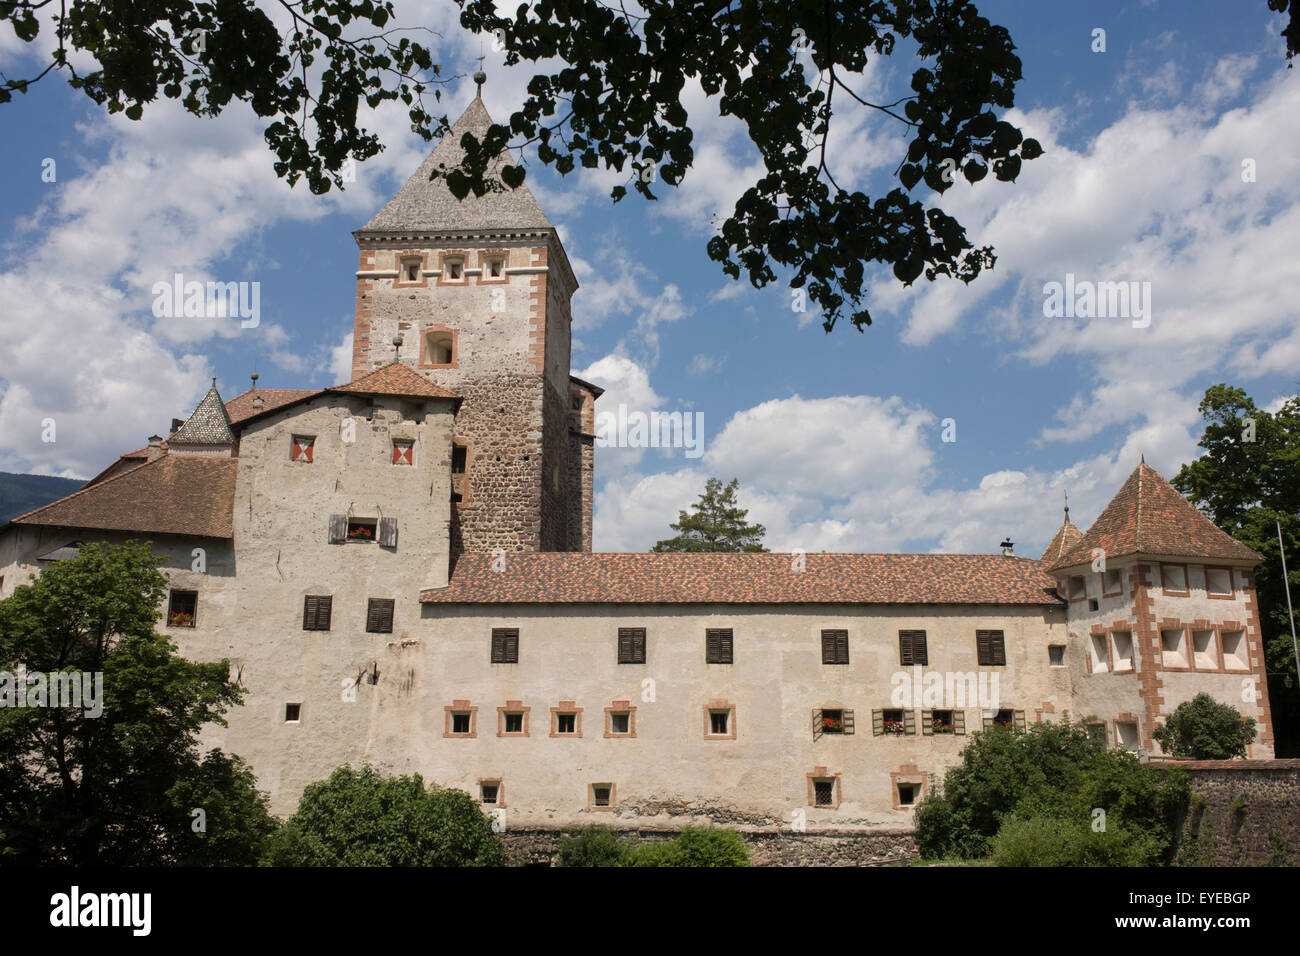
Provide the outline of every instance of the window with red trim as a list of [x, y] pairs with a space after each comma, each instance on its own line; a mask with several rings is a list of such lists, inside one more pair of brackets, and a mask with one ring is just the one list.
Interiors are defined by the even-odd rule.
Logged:
[[392, 463], [399, 465], [413, 465], [413, 441], [394, 441]]
[[315, 436], [293, 436], [292, 443], [291, 460], [309, 463], [313, 462]]

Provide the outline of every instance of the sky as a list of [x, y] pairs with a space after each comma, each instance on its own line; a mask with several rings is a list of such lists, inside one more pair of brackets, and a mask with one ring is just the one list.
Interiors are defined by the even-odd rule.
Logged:
[[[562, 178], [532, 159], [527, 183], [558, 230], [581, 285], [573, 300], [573, 373], [607, 388], [597, 408], [700, 413], [703, 449], [597, 448], [594, 549], [647, 550], [702, 490], [706, 477], [739, 478], [741, 499], [775, 551], [989, 553], [1010, 535], [1019, 554], [1038, 556], [1061, 521], [1066, 492], [1074, 522], [1086, 529], [1143, 457], [1168, 478], [1199, 454], [1199, 402], [1207, 386], [1226, 381], [1273, 409], [1300, 387], [1300, 73], [1286, 68], [1281, 18], [1259, 4], [1157, 0], [1071, 4], [983, 0], [978, 9], [1011, 32], [1025, 72], [1008, 118], [1046, 149], [1013, 183], [959, 184], [931, 202], [958, 218], [975, 244], [995, 247], [997, 266], [968, 286], [944, 279], [903, 288], [886, 269], [869, 272], [873, 325], [859, 333], [846, 320], [827, 335], [815, 310], [798, 311], [784, 283], [757, 290], [726, 277], [704, 251], [714, 226], [761, 168], [742, 127], [691, 83], [684, 92], [697, 156], [682, 185], [610, 203], [611, 173], [579, 170]], [[196, 119], [168, 100], [147, 107], [139, 123], [108, 114], [53, 75], [0, 111], [0, 470], [87, 478], [192, 410], [214, 377], [225, 398], [246, 390], [255, 370], [262, 388], [314, 388], [349, 378], [357, 251], [352, 234], [397, 190], [429, 150], [396, 107], [362, 115], [387, 148], [357, 168], [356, 181], [321, 198], [276, 178], [258, 118], [238, 103], [216, 119]], [[501, 55], [459, 26], [452, 0], [397, 0], [398, 25], [425, 26], [446, 83], [431, 111], [454, 120], [474, 96], [471, 74], [483, 49], [488, 112], [503, 121], [519, 106], [536, 65], [503, 66]], [[869, 111], [846, 108], [835, 116], [829, 163], [839, 185], [881, 195], [906, 147], [899, 123]], [[153, 285], [178, 273], [195, 280], [259, 282], [261, 322], [155, 317]], [[1083, 316], [1047, 307], [1052, 283], [1132, 283], [1145, 314]], [[899, 54], [873, 60], [854, 86], [862, 94], [903, 96], [916, 62]], [[39, 62], [8, 27], [0, 27], [0, 72], [19, 76]]]

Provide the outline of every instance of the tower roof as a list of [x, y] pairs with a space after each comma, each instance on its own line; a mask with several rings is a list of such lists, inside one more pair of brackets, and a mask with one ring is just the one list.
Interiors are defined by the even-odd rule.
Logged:
[[1049, 543], [1040, 560], [1050, 567], [1071, 551], [1084, 536], [1082, 531], [1068, 518], [1068, 511], [1062, 524]]
[[1049, 566], [1054, 569], [1089, 563], [1094, 549], [1101, 549], [1109, 559], [1126, 555], [1141, 554], [1227, 560], [1255, 564], [1262, 560], [1261, 556], [1217, 527], [1182, 496], [1154, 469], [1142, 462], [1082, 538]]
[[[492, 120], [480, 98], [476, 97], [458, 120], [394, 197], [361, 229], [359, 233], [399, 233], [411, 231], [450, 230], [454, 231], [549, 230], [554, 228], [526, 185], [487, 193], [480, 197], [470, 194], [460, 201], [452, 194], [443, 178], [430, 182], [430, 173], [441, 166], [450, 169], [459, 165], [465, 154], [460, 142], [465, 132], [473, 133], [480, 141], [485, 137]], [[498, 157], [488, 168], [488, 176], [498, 178], [505, 155]]]
[[230, 428], [230, 420], [223, 402], [217, 390], [214, 377], [212, 385], [189, 418], [177, 429], [171, 435], [168, 440], [169, 446], [189, 444], [233, 444], [235, 440]]

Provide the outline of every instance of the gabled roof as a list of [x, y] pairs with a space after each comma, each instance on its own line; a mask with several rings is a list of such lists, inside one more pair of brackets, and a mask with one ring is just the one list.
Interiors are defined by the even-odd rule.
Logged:
[[1049, 567], [1066, 554], [1071, 551], [1083, 536], [1083, 532], [1069, 520], [1067, 508], [1065, 520], [1049, 543], [1040, 560]]
[[1152, 467], [1142, 463], [1130, 476], [1120, 490], [1078, 543], [1051, 565], [1052, 569], [1090, 563], [1094, 549], [1101, 549], [1108, 558], [1137, 554], [1214, 559], [1257, 563], [1263, 560], [1261, 556], [1217, 527], [1181, 495]]
[[233, 537], [233, 509], [237, 460], [226, 457], [165, 454], [159, 458], [136, 465], [52, 503], [12, 519], [12, 524], [122, 531], [144, 534], [176, 534], [228, 539]]
[[233, 444], [235, 440], [230, 428], [230, 420], [216, 387], [214, 378], [213, 384], [189, 418], [168, 437], [168, 445], [201, 444]]
[[343, 385], [331, 387], [324, 391], [335, 393], [402, 396], [407, 397], [460, 399], [457, 393], [431, 382], [405, 365], [394, 362]]
[[611, 553], [547, 552], [509, 554], [502, 570], [494, 570], [492, 554], [464, 554], [457, 559], [448, 588], [421, 590], [420, 601], [431, 604], [558, 603], [883, 604], [1061, 605], [1055, 582], [1034, 559], [997, 555], [895, 554], [809, 554], [796, 557], [789, 554], [695, 553]]
[[[429, 173], [443, 165], [449, 171], [463, 161], [462, 137], [469, 131], [482, 141], [492, 121], [481, 99], [476, 97], [463, 114], [400, 190], [358, 233], [397, 233], [439, 230], [472, 231], [527, 231], [550, 230], [554, 228], [525, 184], [476, 197], [471, 193], [462, 201], [453, 196], [443, 177], [431, 182]], [[504, 155], [488, 167], [488, 177], [498, 179]]]
[[[236, 424], [258, 413], [268, 411], [304, 398], [319, 394], [319, 390], [252, 388], [226, 401], [225, 408], [232, 424]], [[262, 405], [260, 409], [254, 407], [254, 398], [262, 399]]]

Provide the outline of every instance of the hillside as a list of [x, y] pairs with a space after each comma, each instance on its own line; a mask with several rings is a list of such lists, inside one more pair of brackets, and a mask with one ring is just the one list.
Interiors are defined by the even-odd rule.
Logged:
[[18, 474], [0, 472], [0, 523], [72, 493], [83, 485], [84, 481], [42, 475]]

